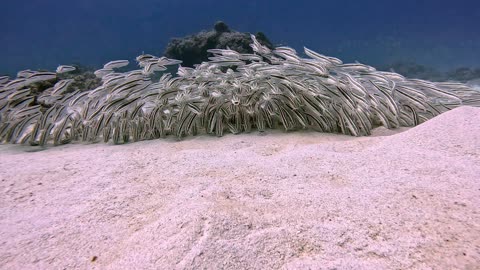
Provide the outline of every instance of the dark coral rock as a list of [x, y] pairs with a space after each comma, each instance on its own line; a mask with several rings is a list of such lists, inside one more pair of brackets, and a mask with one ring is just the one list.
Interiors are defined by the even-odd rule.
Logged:
[[57, 78], [52, 80], [39, 82], [32, 84], [29, 87], [34, 98], [34, 102], [30, 105], [40, 105], [45, 108], [51, 107], [49, 105], [39, 102], [38, 97], [46, 90], [53, 88], [56, 83], [61, 80], [68, 79], [73, 79], [73, 82], [69, 86], [65, 92], [65, 94], [73, 92], [77, 90], [81, 91], [81, 92], [94, 89], [101, 85], [101, 79], [97, 78], [94, 74], [94, 69], [89, 68], [81, 65], [74, 65], [77, 70], [70, 72], [57, 75]]
[[461, 67], [447, 73], [447, 77], [452, 80], [461, 81], [459, 82], [464, 82], [480, 78], [480, 68], [475, 69], [466, 67]]
[[444, 81], [452, 81], [465, 82], [476, 79], [480, 78], [480, 68], [475, 68], [463, 67], [453, 70], [445, 72], [436, 69], [432, 67], [429, 67], [412, 62], [396, 62], [394, 64], [378, 68], [381, 70], [393, 71], [398, 73], [408, 78], [413, 78], [439, 82]]
[[214, 29], [217, 33], [230, 32], [230, 30], [228, 26], [223, 22], [222, 21], [218, 21], [216, 24], [215, 22]]
[[[177, 59], [183, 61], [182, 66], [194, 67], [192, 66], [208, 60], [209, 54], [207, 50], [216, 48], [219, 49], [225, 49], [228, 47], [241, 53], [254, 53], [250, 45], [252, 43], [251, 38], [249, 33], [244, 33], [231, 30], [229, 28], [224, 22], [217, 22], [215, 25], [215, 29], [211, 31], [203, 31], [193, 35], [182, 38], [175, 38], [171, 40], [166, 49], [164, 55], [169, 58]], [[273, 45], [263, 33], [260, 32], [255, 35], [261, 44], [273, 49]]]
[[29, 87], [34, 95], [37, 95], [50, 88], [54, 86], [57, 81], [58, 83], [58, 79], [51, 79], [53, 80], [43, 81], [31, 84]]
[[77, 70], [70, 72], [57, 75], [59, 79], [73, 79], [73, 82], [69, 86], [66, 92], [67, 93], [73, 92], [77, 90], [82, 92], [87, 90], [91, 90], [101, 85], [101, 79], [97, 78], [94, 73], [95, 69], [91, 68], [78, 64], [73, 66], [75, 66]]
[[428, 80], [437, 81], [441, 81], [445, 80], [444, 74], [436, 69], [419, 64], [412, 62], [397, 62], [385, 67], [379, 68], [382, 70], [394, 71], [408, 78], [412, 78]]

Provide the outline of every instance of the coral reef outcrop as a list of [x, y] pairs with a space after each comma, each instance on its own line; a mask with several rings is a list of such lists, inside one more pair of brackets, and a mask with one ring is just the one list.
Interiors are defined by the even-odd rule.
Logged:
[[[203, 31], [196, 34], [180, 38], [175, 38], [170, 41], [166, 48], [164, 55], [169, 58], [176, 59], [183, 61], [182, 66], [193, 67], [193, 65], [208, 61], [209, 52], [206, 52], [210, 49], [224, 49], [229, 48], [240, 53], [254, 53], [250, 45], [251, 41], [250, 34], [239, 32], [232, 30], [223, 22], [219, 21], [214, 25], [214, 29], [210, 31]], [[254, 35], [260, 43], [268, 48], [273, 49], [273, 45], [263, 32], [259, 32]]]

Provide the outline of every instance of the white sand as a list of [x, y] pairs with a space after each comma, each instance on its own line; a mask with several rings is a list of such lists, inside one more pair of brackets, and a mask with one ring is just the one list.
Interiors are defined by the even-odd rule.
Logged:
[[102, 144], [62, 146], [32, 153], [35, 148], [9, 145], [0, 146], [0, 266], [4, 269], [239, 269], [247, 268], [322, 269], [480, 269], [480, 109], [464, 107], [444, 114], [417, 127], [394, 135], [392, 131], [377, 130], [375, 136], [360, 138], [307, 132], [234, 135], [221, 137], [201, 136], [177, 142], [172, 139], [151, 141], [115, 146]]

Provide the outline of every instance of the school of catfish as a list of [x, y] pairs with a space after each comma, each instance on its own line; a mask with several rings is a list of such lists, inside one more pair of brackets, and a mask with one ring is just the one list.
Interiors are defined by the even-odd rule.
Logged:
[[[33, 97], [31, 85], [44, 81], [55, 80], [59, 74], [73, 71], [76, 67], [64, 65], [58, 67], [56, 72], [20, 71], [14, 79], [4, 76], [0, 78], [0, 139], [2, 143], [30, 144], [35, 146], [58, 145], [76, 141], [123, 143], [160, 138], [172, 135], [178, 138], [204, 133], [221, 136], [226, 132], [235, 133], [255, 131], [263, 132], [270, 128], [282, 128], [286, 130], [311, 129], [323, 132], [339, 133], [356, 136], [369, 135], [372, 129], [381, 125], [389, 129], [405, 126], [415, 126], [444, 112], [460, 106], [480, 106], [480, 93], [464, 84], [456, 82], [434, 82], [406, 78], [397, 73], [378, 71], [373, 67], [358, 63], [345, 64], [337, 58], [325, 56], [304, 47], [305, 57], [300, 56], [294, 49], [287, 47], [278, 47], [272, 50], [262, 45], [252, 36], [253, 54], [242, 54], [229, 49], [211, 49], [209, 61], [201, 63], [192, 68], [181, 66], [181, 61], [142, 53], [136, 59], [139, 69], [123, 72], [117, 71], [129, 65], [127, 60], [110, 61], [94, 73], [102, 80], [101, 86], [85, 91], [69, 90], [72, 79], [60, 80], [51, 88], [44, 91], [37, 97]], [[179, 66], [176, 75], [165, 72], [169, 66]]]

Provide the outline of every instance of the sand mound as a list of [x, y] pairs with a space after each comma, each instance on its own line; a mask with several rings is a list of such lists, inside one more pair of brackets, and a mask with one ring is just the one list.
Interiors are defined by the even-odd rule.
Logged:
[[[458, 152], [461, 154], [479, 154], [480, 144], [480, 108], [470, 107], [460, 107], [440, 115], [418, 126], [385, 141], [386, 142], [399, 140], [405, 148], [408, 144], [413, 147], [420, 146], [424, 148], [435, 150], [444, 150]], [[458, 147], [467, 147], [463, 150], [473, 150], [469, 153], [462, 151]]]
[[0, 234], [2, 241], [0, 253], [0, 266], [5, 269], [199, 269], [239, 269], [243, 268], [326, 269], [473, 269], [480, 264], [480, 144], [480, 108], [459, 108], [439, 116], [415, 128], [396, 134], [378, 130], [375, 137], [362, 138], [307, 132], [233, 135], [217, 138], [203, 136], [176, 142], [168, 140], [150, 141], [120, 146], [102, 145], [69, 145], [34, 153], [30, 147], [0, 146]]

